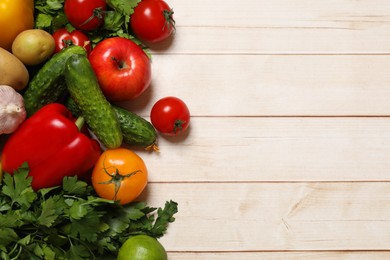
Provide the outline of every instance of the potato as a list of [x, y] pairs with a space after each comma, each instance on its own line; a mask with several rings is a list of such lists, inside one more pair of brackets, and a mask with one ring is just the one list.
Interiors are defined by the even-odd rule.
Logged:
[[43, 30], [39, 29], [29, 29], [31, 30], [26, 30], [18, 34], [14, 40], [12, 46], [12, 53], [26, 65], [36, 65], [41, 63], [48, 59], [53, 54], [55, 47], [55, 43], [54, 39], [51, 34]]
[[18, 58], [8, 51], [0, 47], [0, 85], [8, 85], [12, 87], [17, 91], [21, 90], [27, 86], [29, 79], [29, 73], [26, 67]]

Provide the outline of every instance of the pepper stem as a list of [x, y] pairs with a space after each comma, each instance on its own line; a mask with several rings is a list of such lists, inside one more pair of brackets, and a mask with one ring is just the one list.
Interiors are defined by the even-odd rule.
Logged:
[[75, 123], [78, 128], [80, 132], [83, 126], [84, 126], [85, 120], [83, 116], [79, 116], [75, 122]]

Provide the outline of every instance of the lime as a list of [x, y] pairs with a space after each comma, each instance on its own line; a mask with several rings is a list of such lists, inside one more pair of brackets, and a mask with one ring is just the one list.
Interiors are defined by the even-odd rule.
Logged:
[[144, 235], [136, 235], [127, 239], [120, 249], [116, 260], [167, 260], [167, 254], [164, 248], [160, 242], [156, 239], [150, 236]]

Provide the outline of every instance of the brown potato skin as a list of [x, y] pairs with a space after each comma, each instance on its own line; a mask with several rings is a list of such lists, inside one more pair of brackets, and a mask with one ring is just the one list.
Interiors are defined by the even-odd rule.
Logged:
[[8, 85], [12, 87], [16, 90], [19, 91], [25, 88], [29, 81], [29, 73], [25, 65], [14, 55], [5, 49], [0, 47], [0, 85]]
[[43, 30], [39, 29], [30, 29], [22, 32], [17, 35], [13, 42], [12, 47], [12, 53], [21, 61], [26, 65], [37, 65], [44, 62], [51, 57], [55, 49], [55, 41], [51, 34]]

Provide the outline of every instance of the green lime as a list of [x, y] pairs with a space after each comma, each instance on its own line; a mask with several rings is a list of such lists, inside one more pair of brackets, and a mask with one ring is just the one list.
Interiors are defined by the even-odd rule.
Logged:
[[160, 242], [156, 239], [150, 236], [144, 235], [136, 235], [127, 239], [120, 249], [116, 260], [167, 260], [167, 254], [164, 248]]

